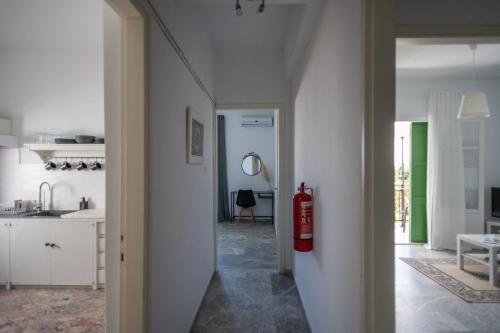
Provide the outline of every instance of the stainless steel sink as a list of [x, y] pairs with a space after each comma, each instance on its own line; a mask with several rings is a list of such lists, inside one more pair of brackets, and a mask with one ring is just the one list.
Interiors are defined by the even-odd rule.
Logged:
[[69, 213], [75, 212], [75, 210], [50, 210], [46, 211], [43, 211], [30, 213], [25, 216], [27, 217], [59, 217], [62, 215]]

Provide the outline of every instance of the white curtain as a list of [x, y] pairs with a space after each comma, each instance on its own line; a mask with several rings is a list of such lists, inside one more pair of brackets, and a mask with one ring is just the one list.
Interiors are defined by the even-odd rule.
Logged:
[[465, 196], [464, 171], [461, 126], [457, 116], [461, 99], [461, 93], [453, 91], [432, 92], [429, 99], [428, 112], [428, 144], [427, 189], [427, 213], [428, 247], [432, 249], [456, 249], [456, 234], [465, 233]]

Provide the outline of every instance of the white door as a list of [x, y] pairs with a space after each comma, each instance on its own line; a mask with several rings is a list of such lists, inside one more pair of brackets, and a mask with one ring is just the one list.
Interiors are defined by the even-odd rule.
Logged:
[[51, 241], [50, 228], [50, 223], [42, 221], [25, 222], [11, 221], [10, 236], [11, 247], [10, 251], [11, 277], [12, 284], [30, 284], [39, 285], [51, 283], [50, 268], [50, 254], [51, 250], [50, 245]]
[[9, 221], [5, 220], [0, 220], [0, 278], [0, 283], [6, 283], [9, 279], [9, 225]]
[[54, 285], [92, 285], [94, 279], [93, 274], [95, 258], [95, 223], [66, 222], [62, 223], [52, 223], [52, 241], [55, 245], [51, 250], [51, 259], [52, 281]]

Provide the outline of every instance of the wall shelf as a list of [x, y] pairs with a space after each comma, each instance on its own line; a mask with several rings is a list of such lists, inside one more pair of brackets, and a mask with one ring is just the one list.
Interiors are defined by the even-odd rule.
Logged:
[[25, 144], [24, 146], [29, 150], [39, 155], [41, 159], [45, 162], [51, 159], [72, 158], [105, 158], [105, 144]]

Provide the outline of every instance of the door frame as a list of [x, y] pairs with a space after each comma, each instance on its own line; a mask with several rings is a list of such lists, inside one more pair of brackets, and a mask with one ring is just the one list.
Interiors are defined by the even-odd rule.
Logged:
[[285, 199], [282, 189], [284, 185], [284, 163], [279, 163], [285, 160], [284, 138], [285, 132], [284, 126], [285, 124], [284, 104], [280, 103], [268, 103], [244, 104], [217, 104], [213, 111], [214, 137], [213, 136], [214, 150], [214, 154], [213, 158], [214, 162], [214, 219], [214, 271], [217, 271], [218, 255], [217, 247], [218, 243], [217, 231], [218, 229], [218, 220], [217, 216], [218, 206], [218, 162], [217, 158], [218, 154], [217, 135], [218, 135], [217, 114], [217, 110], [257, 110], [268, 109], [277, 110], [277, 143], [276, 141], [277, 158], [275, 167], [277, 184], [275, 207], [276, 212], [275, 223], [277, 236], [278, 264], [277, 270], [282, 273], [286, 271], [286, 266], [285, 259], [288, 243], [286, 240], [286, 221], [284, 221], [285, 213]]
[[[149, 210], [149, 110], [147, 96], [148, 68], [147, 37], [148, 15], [139, 0], [104, 0], [121, 17], [121, 67], [119, 96], [120, 101], [119, 109], [114, 108], [120, 119], [118, 124], [106, 123], [106, 135], [120, 137], [119, 141], [111, 145], [107, 142], [106, 150], [109, 155], [107, 162], [119, 168], [121, 181], [116, 184], [106, 183], [106, 198], [117, 202], [113, 209], [106, 209], [106, 307], [106, 333], [131, 333], [148, 332], [148, 262], [149, 252], [147, 247]], [[107, 71], [105, 66], [104, 71], [105, 79]]]
[[393, 174], [393, 126], [395, 119], [395, 46], [397, 38], [453, 38], [457, 40], [469, 38], [478, 38], [484, 41], [494, 38], [500, 37], [500, 25], [488, 25], [431, 26], [427, 25], [395, 26], [395, 11], [394, 0], [364, 0], [364, 86], [363, 149], [363, 209], [364, 231], [364, 304], [364, 332], [395, 332], [395, 290], [394, 261], [385, 259], [394, 257], [394, 235], [387, 222], [393, 212], [393, 204], [391, 187]]

